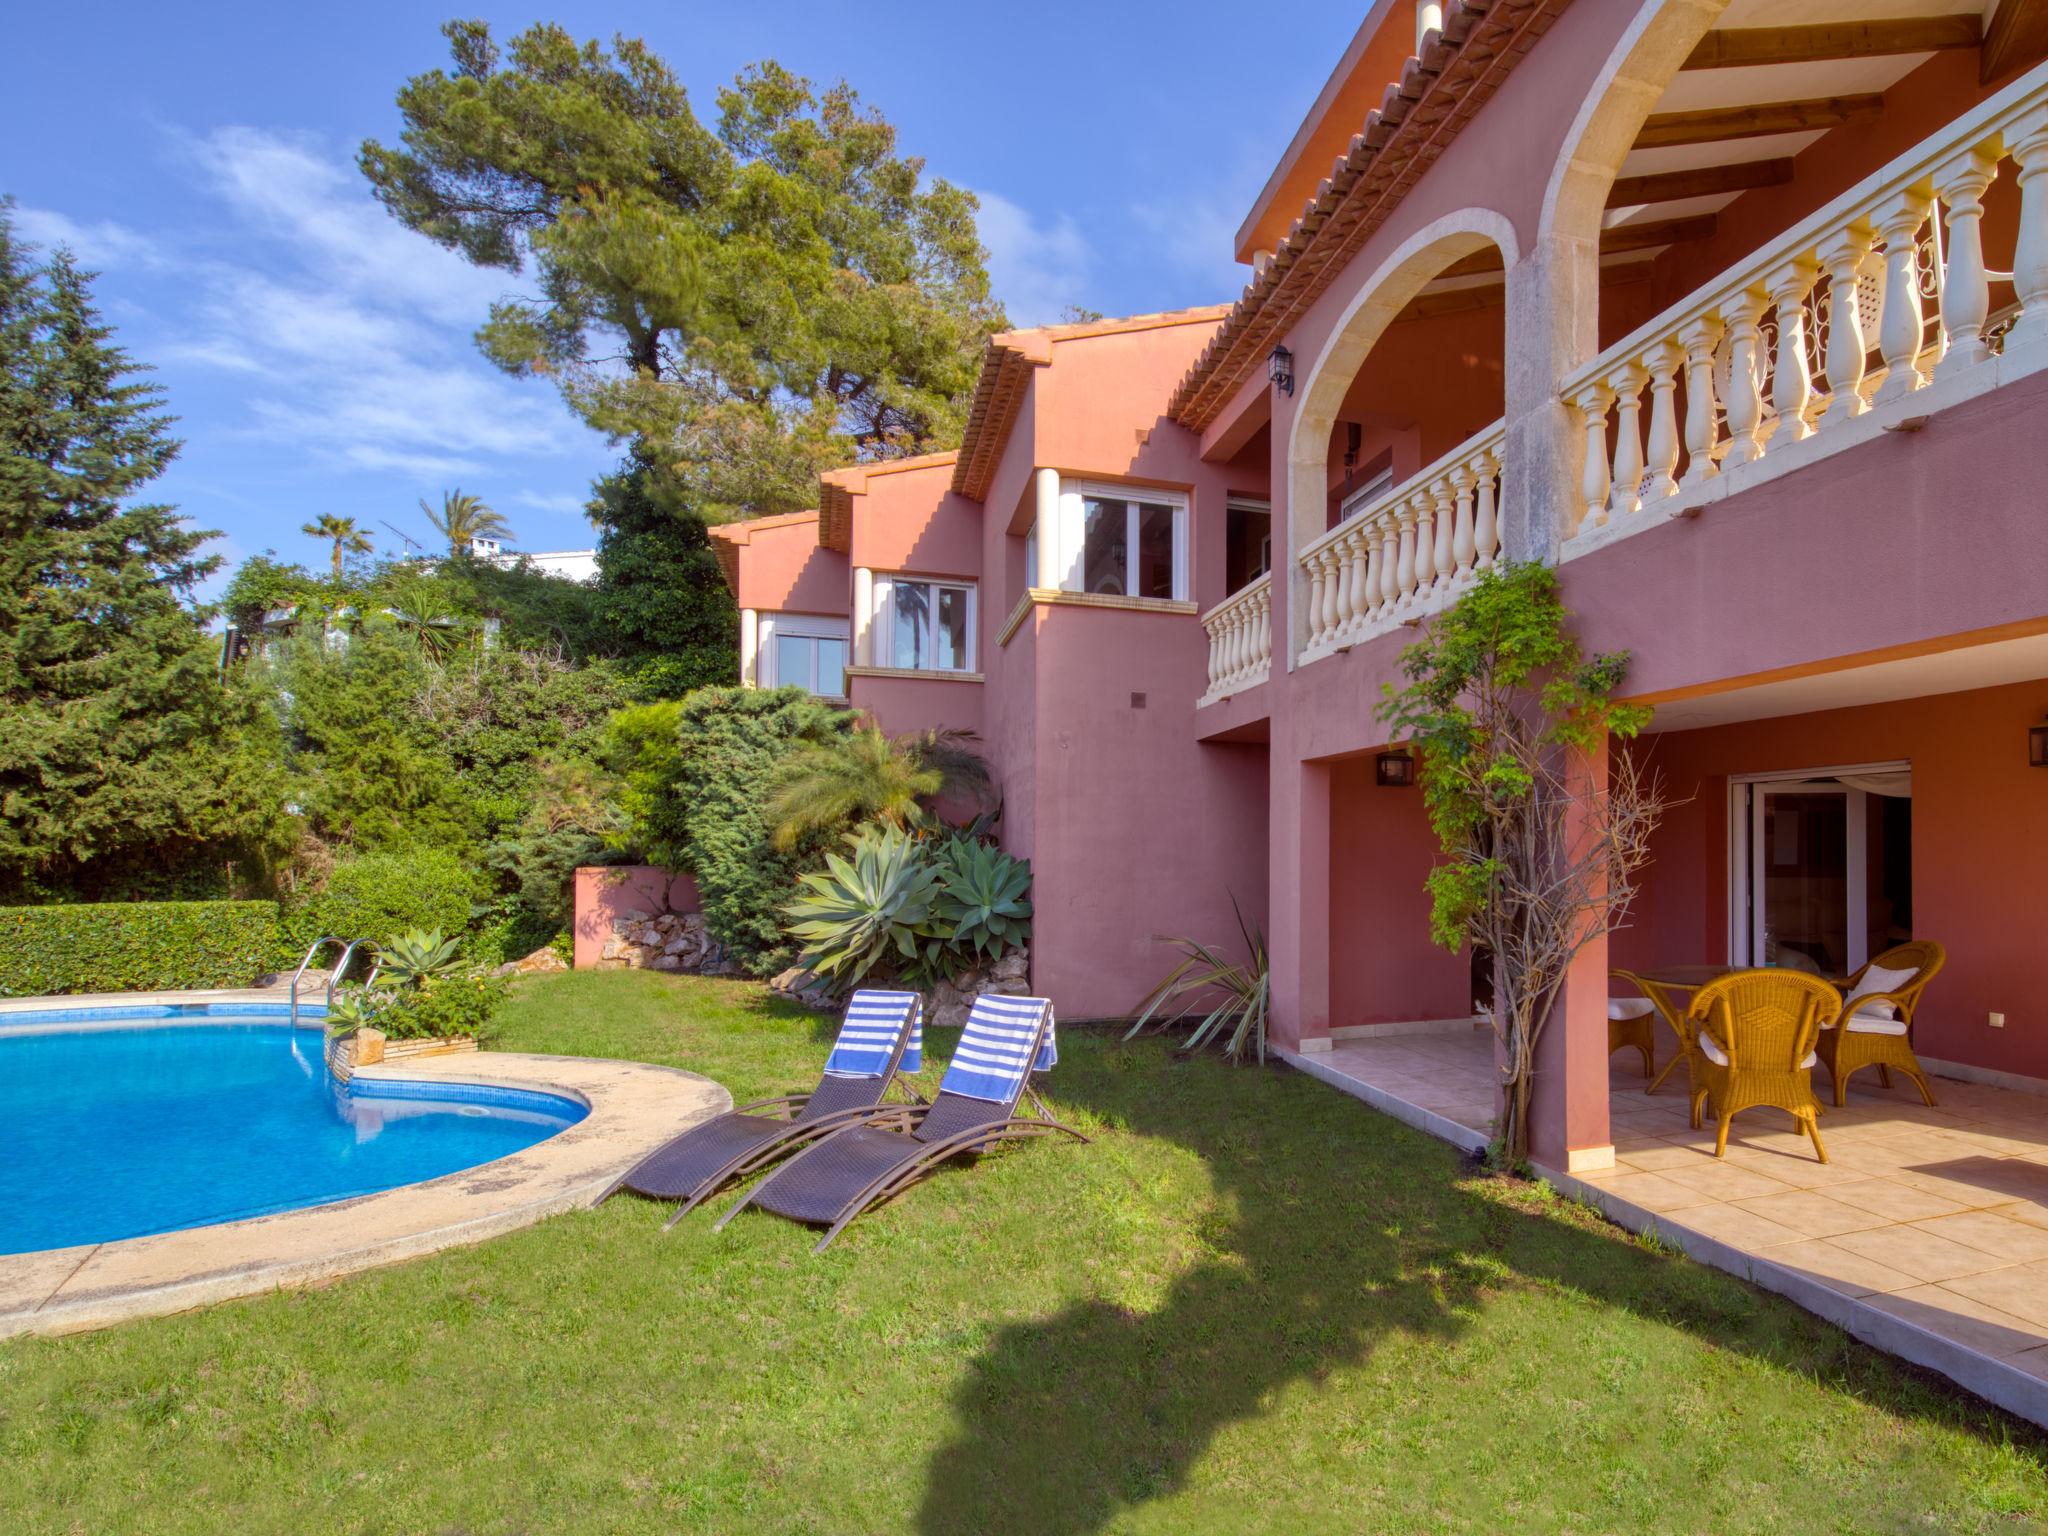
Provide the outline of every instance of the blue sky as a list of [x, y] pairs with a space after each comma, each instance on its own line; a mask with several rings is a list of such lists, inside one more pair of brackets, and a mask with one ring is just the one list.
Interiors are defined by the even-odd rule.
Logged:
[[[539, 382], [512, 380], [482, 362], [469, 338], [491, 302], [519, 279], [475, 269], [397, 225], [369, 198], [352, 156], [363, 137], [397, 138], [394, 91], [409, 76], [445, 64], [441, 9], [416, 3], [333, 6], [96, 1], [12, 8], [10, 91], [0, 95], [0, 192], [17, 198], [19, 233], [39, 242], [67, 241], [101, 273], [99, 300], [133, 355], [156, 366], [187, 446], [160, 491], [202, 526], [219, 530], [230, 562], [270, 546], [297, 560], [322, 554], [297, 528], [323, 510], [356, 517], [385, 551], [399, 546], [384, 522], [429, 539], [417, 502], [459, 485], [506, 513], [526, 549], [577, 547], [593, 541], [580, 510], [589, 484], [616, 456]], [[903, 148], [983, 198], [982, 233], [997, 291], [1019, 324], [1052, 319], [1069, 303], [1119, 314], [1232, 299], [1242, 284], [1229, 236], [1359, 21], [1363, 8], [1314, 0], [1262, 14], [1235, 3], [843, 6], [779, 0], [764, 4], [617, 3], [481, 9], [500, 36], [548, 18], [582, 36], [641, 35], [671, 63], [706, 117], [716, 88], [745, 64], [770, 56], [821, 83], [844, 77], [898, 126]]]

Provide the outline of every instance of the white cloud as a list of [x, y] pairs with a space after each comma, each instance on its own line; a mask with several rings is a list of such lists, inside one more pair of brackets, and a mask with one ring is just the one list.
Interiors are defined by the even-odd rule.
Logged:
[[113, 221], [79, 222], [57, 211], [18, 206], [12, 215], [16, 237], [47, 250], [59, 246], [68, 247], [82, 266], [97, 269], [125, 266], [155, 266], [163, 259], [155, 244], [146, 237]]
[[550, 494], [522, 491], [510, 498], [513, 505], [548, 513], [576, 516], [584, 515], [590, 498], [586, 495], [564, 493]]
[[1024, 208], [994, 192], [977, 191], [980, 204], [979, 235], [989, 252], [987, 264], [995, 296], [1003, 303], [1013, 324], [1027, 326], [1057, 322], [1066, 307], [1083, 304], [1094, 256], [1086, 236], [1070, 215], [1060, 214], [1041, 224]]

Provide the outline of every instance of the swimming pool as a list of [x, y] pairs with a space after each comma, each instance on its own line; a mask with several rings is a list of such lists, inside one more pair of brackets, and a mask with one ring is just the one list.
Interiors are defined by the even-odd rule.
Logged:
[[122, 1008], [0, 1016], [0, 1253], [21, 1253], [203, 1226], [364, 1195], [467, 1169], [530, 1147], [585, 1118], [586, 1106], [558, 1095], [529, 1090], [360, 1078], [344, 1089], [328, 1077], [320, 1028], [292, 1028], [275, 1008], [193, 1016], [192, 1010]]

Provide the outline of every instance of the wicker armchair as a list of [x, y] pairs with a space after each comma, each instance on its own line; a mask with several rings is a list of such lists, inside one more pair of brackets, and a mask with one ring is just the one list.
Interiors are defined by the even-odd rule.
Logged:
[[[1633, 1048], [1641, 1054], [1645, 1079], [1654, 1076], [1654, 1025], [1656, 1010], [1654, 1001], [1646, 994], [1638, 997], [1611, 997], [1607, 1003], [1609, 1055], [1624, 1048]], [[1641, 982], [1632, 972], [1612, 970], [1609, 977], [1641, 988]]]
[[1716, 1156], [1725, 1155], [1730, 1119], [1745, 1108], [1768, 1105], [1787, 1110], [1807, 1133], [1821, 1162], [1828, 1161], [1816, 1124], [1821, 1109], [1811, 1090], [1810, 1072], [1816, 1061], [1816, 1043], [1823, 1027], [1841, 1011], [1841, 995], [1822, 978], [1785, 969], [1740, 971], [1703, 986], [1695, 995], [1687, 1016], [1696, 1031], [1691, 1106], [1693, 1127], [1701, 1127], [1703, 1104], [1710, 1099], [1718, 1122]]
[[[1895, 1067], [1914, 1082], [1928, 1107], [1936, 1103], [1924, 1071], [1913, 1052], [1911, 1041], [1915, 1011], [1927, 984], [1945, 965], [1945, 947], [1934, 941], [1913, 941], [1893, 948], [1873, 958], [1848, 979], [1847, 999], [1833, 1025], [1821, 1034], [1817, 1053], [1831, 1076], [1835, 1106], [1845, 1105], [1849, 1077], [1866, 1067], [1877, 1066], [1882, 1086], [1891, 1088], [1891, 1069]], [[1891, 991], [1859, 991], [1874, 970], [1912, 973], [1911, 978]]]

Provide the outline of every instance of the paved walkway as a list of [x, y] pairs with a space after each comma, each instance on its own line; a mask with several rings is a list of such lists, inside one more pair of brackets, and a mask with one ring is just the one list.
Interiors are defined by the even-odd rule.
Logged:
[[[1925, 1107], [1910, 1084], [1882, 1090], [1872, 1070], [1853, 1079], [1847, 1107], [1825, 1112], [1820, 1130], [1831, 1161], [1823, 1165], [1786, 1114], [1758, 1108], [1735, 1118], [1725, 1159], [1713, 1156], [1714, 1131], [1689, 1128], [1683, 1069], [1649, 1098], [1634, 1052], [1612, 1058], [1610, 1117], [1617, 1159], [1614, 1169], [1555, 1180], [1633, 1230], [1653, 1227], [1694, 1255], [1803, 1301], [1868, 1341], [1934, 1368], [2038, 1423], [2048, 1424], [2048, 1097], [1936, 1078], [1937, 1107]], [[1484, 1145], [1492, 1115], [1493, 1046], [1490, 1030], [1341, 1041], [1328, 1053], [1292, 1058], [1298, 1065], [1462, 1146]], [[1669, 1036], [1659, 1036], [1659, 1066], [1677, 1049]], [[1825, 1072], [1815, 1078], [1825, 1103]]]

